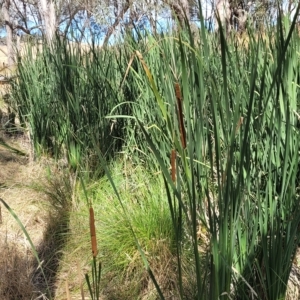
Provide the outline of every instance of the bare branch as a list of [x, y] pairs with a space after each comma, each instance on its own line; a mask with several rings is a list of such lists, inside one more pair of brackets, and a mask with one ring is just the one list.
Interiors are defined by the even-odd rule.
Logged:
[[130, 7], [130, 2], [131, 1], [127, 0], [125, 5], [119, 14], [114, 23], [109, 29], [104, 40], [103, 46], [107, 46], [109, 39], [123, 18], [125, 13], [127, 12]]

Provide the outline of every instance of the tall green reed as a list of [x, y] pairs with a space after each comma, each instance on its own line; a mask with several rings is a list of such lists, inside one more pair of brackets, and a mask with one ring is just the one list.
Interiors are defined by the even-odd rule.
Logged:
[[[136, 161], [146, 162], [151, 152], [145, 144], [141, 131], [134, 118], [135, 115], [152, 131], [158, 131], [160, 119], [160, 112], [156, 110], [154, 98], [148, 85], [139, 75], [143, 71], [135, 58], [135, 50], [139, 49], [143, 54], [147, 54], [157, 70], [163, 74], [156, 59], [160, 51], [156, 46], [157, 41], [148, 35], [148, 42], [128, 36], [124, 42], [112, 47], [102, 49], [95, 43], [84, 45], [74, 43], [58, 38], [49, 46], [45, 44], [38, 44], [28, 45], [26, 53], [19, 60], [17, 68], [17, 78], [12, 84], [12, 96], [22, 124], [28, 128], [36, 156], [45, 153], [57, 158], [65, 157], [72, 168], [76, 169], [79, 163], [87, 168], [96, 169], [101, 165], [96, 154], [96, 148], [107, 158], [113, 157], [113, 153], [120, 152], [126, 153], [128, 157], [135, 157]], [[157, 143], [160, 143], [160, 133], [157, 132]], [[148, 109], [153, 110], [149, 115]]]
[[[298, 76], [299, 64], [298, 60], [299, 38], [293, 30], [294, 21], [290, 30], [284, 20], [279, 20], [276, 34], [259, 38], [256, 34], [250, 35], [248, 44], [242, 48], [222, 32], [217, 36], [211, 36], [206, 33], [203, 25], [199, 31], [200, 42], [196, 44], [189, 28], [175, 36], [148, 37], [147, 45], [130, 38], [124, 44], [101, 52], [95, 45], [85, 51], [78, 47], [57, 40], [56, 50], [45, 48], [33, 62], [30, 55], [23, 59], [18, 68], [18, 78], [14, 92], [22, 120], [29, 123], [35, 148], [50, 149], [56, 157], [66, 151], [70, 163], [75, 169], [83, 156], [96, 154], [100, 164], [106, 165], [103, 156], [120, 148], [115, 139], [124, 141], [122, 151], [138, 162], [145, 162], [154, 169], [160, 169], [164, 177], [177, 242], [178, 274], [181, 298], [184, 297], [181, 268], [184, 251], [189, 247], [193, 248], [194, 258], [192, 265], [197, 283], [196, 299], [238, 298], [279, 299], [284, 297], [288, 278], [298, 241], [297, 230], [300, 219], [298, 204], [297, 178], [298, 174]], [[198, 237], [199, 229], [205, 228], [209, 236], [209, 250], [204, 254], [200, 254]], [[144, 262], [162, 298], [162, 293], [137, 240]]]
[[[231, 297], [241, 299], [281, 299], [285, 294], [293, 259], [298, 243], [297, 229], [300, 221], [297, 190], [299, 135], [297, 128], [297, 108], [298, 92], [295, 88], [299, 66], [295, 49], [299, 44], [299, 37], [293, 32], [294, 22], [289, 29], [279, 20], [276, 36], [265, 43], [263, 39], [251, 36], [248, 47], [240, 49], [221, 32], [219, 38], [220, 47], [213, 51], [215, 40], [203, 39], [199, 46], [195, 46], [191, 35], [180, 34], [177, 38], [160, 40], [157, 44], [162, 60], [156, 55], [157, 70], [150, 56], [137, 55], [144, 70], [144, 75], [156, 99], [156, 105], [162, 120], [157, 125], [161, 144], [156, 143], [158, 135], [151, 131], [140, 121], [141, 128], [165, 178], [170, 208], [177, 236], [179, 281], [183, 280], [180, 273], [182, 244], [191, 242], [194, 252], [194, 263], [198, 287], [196, 299], [215, 299]], [[208, 256], [209, 265], [203, 264], [199, 253], [197, 233], [200, 225], [208, 228], [210, 240]], [[181, 118], [186, 131], [186, 145], [182, 141]], [[183, 109], [181, 114], [178, 99], [177, 90], [182, 96]], [[173, 153], [171, 164], [164, 159]], [[170, 175], [170, 165], [173, 171]]]
[[108, 157], [122, 146], [122, 140], [123, 120], [115, 122], [105, 117], [113, 110], [119, 114], [126, 114], [125, 106], [117, 106], [124, 100], [123, 93], [118, 90], [122, 77], [118, 69], [116, 50], [101, 50], [96, 44], [86, 45], [81, 45], [58, 39], [50, 47], [45, 44], [41, 46], [36, 55], [33, 51], [34, 47], [28, 47], [28, 51], [20, 60], [17, 70], [17, 79], [13, 84], [13, 96], [18, 109], [21, 121], [28, 125], [35, 150], [38, 154], [42, 152], [58, 157], [66, 156], [71, 167], [76, 169], [79, 164], [84, 164], [85, 159], [97, 165], [97, 161], [92, 162], [95, 158], [94, 141], [102, 154]]

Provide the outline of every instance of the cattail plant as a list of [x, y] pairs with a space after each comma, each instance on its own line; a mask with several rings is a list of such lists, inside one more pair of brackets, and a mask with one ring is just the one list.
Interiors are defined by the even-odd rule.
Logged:
[[90, 294], [92, 300], [99, 300], [100, 294], [101, 269], [101, 262], [97, 263], [97, 256], [98, 252], [97, 247], [96, 230], [95, 226], [94, 211], [92, 206], [90, 206], [89, 211], [90, 233], [91, 239], [92, 259], [92, 280], [91, 282], [88, 274], [85, 275], [85, 276], [88, 287]]
[[[299, 237], [296, 232], [300, 222], [299, 197], [296, 186], [299, 172], [299, 133], [296, 129], [297, 119], [296, 115], [299, 92], [292, 83], [297, 81], [299, 62], [295, 55], [295, 49], [299, 49], [299, 37], [293, 30], [295, 23], [290, 27], [279, 19], [276, 38], [272, 37], [267, 43], [250, 35], [249, 45], [242, 51], [238, 49], [234, 41], [226, 40], [222, 30], [217, 40], [209, 37], [202, 31], [202, 44], [195, 46], [192, 35], [182, 33], [176, 38], [165, 38], [159, 42], [160, 55], [165, 59], [157, 59], [159, 67], [149, 57], [138, 55], [145, 77], [155, 97], [161, 119], [158, 128], [161, 143], [157, 144], [157, 134], [140, 121], [141, 129], [159, 165], [165, 181], [172, 216], [178, 222], [173, 222], [178, 238], [183, 227], [191, 239], [176, 239], [180, 245], [191, 244], [194, 254], [193, 262], [197, 284], [196, 299], [218, 299], [222, 298], [243, 299], [281, 299], [285, 296], [289, 276]], [[197, 232], [199, 224], [206, 227], [209, 233], [209, 251], [202, 257], [200, 252]], [[171, 153], [171, 175], [169, 171], [170, 160], [164, 161], [164, 152]], [[178, 251], [178, 273], [180, 273], [182, 251]], [[177, 157], [175, 182], [175, 152]], [[173, 81], [178, 82], [173, 91]], [[212, 47], [218, 42], [219, 48]], [[177, 113], [172, 109], [177, 106]]]
[[[108, 233], [119, 233], [125, 244], [107, 242], [113, 236], [107, 233], [106, 246], [115, 261], [126, 268], [125, 249], [130, 249], [130, 260], [137, 252], [155, 287], [159, 297], [164, 299], [164, 292], [150, 266], [151, 260], [144, 249], [150, 246], [146, 219], [156, 225], [167, 218], [172, 227], [169, 252], [176, 253], [176, 291], [179, 299], [186, 298], [186, 282], [193, 282], [194, 289], [192, 294], [194, 299], [284, 299], [288, 281], [299, 240], [298, 230], [300, 221], [299, 192], [299, 78], [300, 37], [294, 30], [296, 19], [291, 23], [279, 17], [276, 32], [265, 33], [263, 37], [255, 35], [249, 30], [249, 42], [243, 49], [229, 34], [226, 39], [222, 30], [217, 34], [209, 35], [205, 30], [203, 18], [199, 31], [200, 41], [197, 45], [189, 27], [172, 36], [165, 34], [160, 37], [148, 37], [148, 44], [141, 46], [136, 40], [128, 38], [126, 43], [101, 52], [94, 45], [85, 53], [78, 49], [70, 49], [63, 44], [57, 44], [57, 51], [44, 51], [34, 64], [28, 58], [20, 66], [14, 96], [17, 102], [22, 121], [29, 124], [36, 149], [52, 150], [54, 156], [66, 153], [70, 164], [83, 166], [84, 156], [96, 155], [98, 163], [105, 171], [118, 200], [107, 205], [114, 213], [122, 229], [102, 224]], [[168, 205], [168, 214], [159, 210], [160, 206], [154, 203], [160, 213], [149, 214], [148, 205], [154, 205], [144, 194], [127, 208], [107, 165], [110, 155], [119, 151], [130, 157], [131, 161], [161, 175], [165, 190], [164, 199]], [[97, 250], [93, 208], [89, 205], [93, 260], [92, 265], [92, 284], [86, 275], [91, 297], [98, 300], [101, 266], [96, 264]], [[204, 251], [199, 240], [199, 228], [206, 228], [208, 241]], [[189, 281], [184, 269], [187, 256], [189, 260]]]

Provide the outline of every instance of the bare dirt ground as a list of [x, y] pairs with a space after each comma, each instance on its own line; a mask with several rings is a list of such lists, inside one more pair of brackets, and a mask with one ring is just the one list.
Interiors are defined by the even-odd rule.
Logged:
[[[38, 164], [28, 163], [28, 157], [16, 153], [12, 148], [20, 149], [20, 143], [23, 137], [13, 138], [8, 139], [5, 135], [1, 134], [0, 139], [0, 198], [4, 200], [16, 214], [28, 232], [34, 244], [38, 248], [43, 242], [44, 233], [47, 226], [47, 209], [45, 204], [47, 200], [45, 194], [32, 187], [33, 183], [41, 179], [42, 173], [42, 169]], [[0, 263], [0, 299], [30, 299], [36, 289], [37, 281], [35, 285], [33, 278], [36, 276], [36, 263], [34, 259], [30, 245], [20, 227], [9, 211], [8, 211], [1, 202], [0, 231], [0, 246], [1, 250]], [[4, 147], [3, 144], [8, 145], [13, 148]]]

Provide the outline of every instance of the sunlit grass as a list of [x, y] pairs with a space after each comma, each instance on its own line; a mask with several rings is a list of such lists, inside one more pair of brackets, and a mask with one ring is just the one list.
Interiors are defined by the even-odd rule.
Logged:
[[[144, 44], [129, 37], [124, 43], [106, 51], [100, 51], [93, 47], [85, 54], [75, 49], [71, 51], [64, 43], [58, 43], [53, 50], [47, 48], [35, 62], [28, 60], [19, 66], [19, 77], [14, 94], [22, 120], [29, 124], [35, 148], [50, 152], [55, 157], [66, 156], [70, 169], [78, 171], [81, 178], [97, 178], [105, 171], [107, 177], [88, 185], [88, 200], [92, 202], [95, 212], [104, 277], [111, 273], [113, 284], [133, 284], [123, 290], [123, 299], [149, 290], [151, 277], [160, 298], [167, 297], [172, 290], [182, 300], [189, 292], [197, 299], [215, 299], [230, 297], [234, 299], [281, 299], [285, 296], [289, 275], [299, 239], [297, 231], [300, 220], [298, 185], [299, 165], [299, 36], [294, 30], [295, 23], [279, 19], [276, 30], [258, 37], [249, 31], [246, 46], [227, 39], [222, 31], [217, 35], [208, 35], [203, 26], [199, 29], [200, 42], [196, 44], [188, 27], [174, 36], [148, 37], [148, 43]], [[130, 161], [130, 167], [109, 164], [108, 160], [115, 157], [117, 151], [126, 162]], [[199, 235], [203, 231], [208, 241], [205, 250], [200, 246]], [[189, 287], [187, 277], [187, 256], [190, 260], [192, 273]], [[111, 293], [109, 281], [106, 276], [107, 294]], [[163, 276], [170, 275], [173, 285]], [[170, 264], [165, 266], [168, 256]]]
[[[144, 267], [135, 238], [132, 233], [132, 228], [145, 254], [161, 288], [166, 295], [178, 293], [176, 266], [177, 265], [175, 239], [172, 222], [162, 179], [141, 166], [119, 162], [112, 165], [111, 173], [122, 200], [122, 204], [126, 211], [125, 215], [122, 206], [115, 195], [110, 183], [106, 177], [86, 187], [88, 197], [92, 204], [95, 214], [95, 221], [99, 251], [98, 258], [103, 266], [101, 284], [104, 294], [114, 298], [122, 298], [127, 299], [131, 297], [138, 298], [141, 294], [156, 295], [155, 290], [147, 271]], [[70, 216], [70, 236], [64, 261], [72, 261], [75, 265], [77, 260], [81, 265], [88, 261], [91, 252], [88, 231], [88, 211], [86, 206], [82, 204], [84, 195], [82, 192], [77, 208]], [[194, 271], [189, 262], [192, 257], [192, 253], [187, 246], [184, 256], [184, 285], [186, 289], [186, 295], [195, 294]]]

